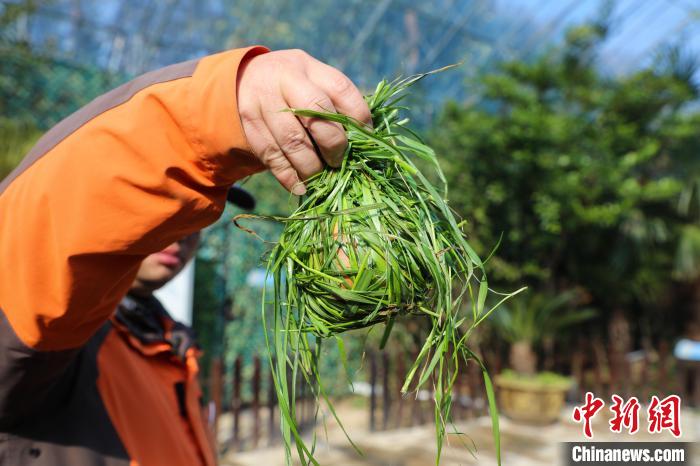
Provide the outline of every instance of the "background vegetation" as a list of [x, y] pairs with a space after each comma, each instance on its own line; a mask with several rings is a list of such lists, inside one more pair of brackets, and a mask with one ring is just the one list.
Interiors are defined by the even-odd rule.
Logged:
[[[463, 66], [425, 81], [410, 102], [417, 126], [437, 151], [450, 181], [450, 204], [467, 222], [471, 242], [478, 245], [482, 256], [497, 248], [489, 263], [491, 282], [505, 291], [527, 284], [531, 296], [576, 292], [577, 299], [570, 308], [596, 308], [596, 319], [579, 324], [578, 332], [604, 334], [612, 314], [622, 315], [633, 323], [634, 345], [679, 337], [690, 321], [700, 322], [700, 156], [700, 118], [695, 63], [687, 49], [666, 42], [648, 52], [653, 58], [623, 74], [611, 74], [606, 48], [615, 38], [610, 3], [601, 19], [568, 29], [565, 36], [553, 35], [554, 26], [523, 19], [488, 0], [468, 2], [436, 1], [424, 7], [407, 2], [312, 2], [300, 8], [293, 2], [158, 2], [75, 2], [6, 1], [0, 2], [0, 177], [6, 176], [43, 131], [97, 95], [147, 69], [228, 47], [257, 42], [276, 48], [301, 47], [344, 70], [367, 90], [381, 78], [420, 71], [463, 60]], [[231, 226], [232, 208], [206, 233], [197, 263], [196, 326], [208, 355], [224, 355], [228, 366], [238, 354], [249, 358], [263, 347], [259, 326], [260, 292], [259, 269], [267, 246]], [[245, 186], [257, 195], [259, 213], [286, 214], [294, 201], [266, 174], [249, 179]], [[274, 240], [280, 225], [260, 221], [251, 226], [265, 238]], [[406, 346], [419, 329], [406, 330]], [[144, 9], [138, 21], [131, 16]]]

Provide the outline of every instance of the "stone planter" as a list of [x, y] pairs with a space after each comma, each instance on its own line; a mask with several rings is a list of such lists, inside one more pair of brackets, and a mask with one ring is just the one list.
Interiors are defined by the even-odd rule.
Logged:
[[536, 379], [531, 380], [509, 377], [499, 375], [494, 379], [498, 388], [499, 406], [499, 411], [511, 419], [516, 421], [539, 425], [551, 424], [558, 420], [565, 401], [565, 395], [573, 383], [569, 380], [558, 380], [554, 382], [540, 382]]

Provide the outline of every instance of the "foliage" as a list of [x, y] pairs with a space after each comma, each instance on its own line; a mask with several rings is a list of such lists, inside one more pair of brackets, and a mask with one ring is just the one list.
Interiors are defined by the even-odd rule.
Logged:
[[0, 116], [39, 129], [47, 129], [97, 96], [125, 80], [124, 75], [104, 71], [93, 64], [81, 66], [51, 57], [56, 45], [45, 44], [39, 53], [31, 41], [27, 26], [30, 21], [38, 21], [36, 14], [44, 8], [49, 8], [53, 1], [21, 0], [0, 4]]
[[16, 21], [22, 17], [35, 11], [37, 7], [37, 1], [33, 0], [17, 0], [13, 2], [3, 2], [0, 6], [0, 39], [11, 39], [5, 35], [7, 35], [8, 26], [12, 25]]
[[674, 263], [674, 276], [680, 280], [693, 281], [698, 279], [700, 274], [700, 226], [692, 224], [683, 226], [680, 232], [680, 237]]
[[116, 76], [91, 67], [81, 67], [52, 59], [34, 52], [23, 44], [9, 44], [0, 42], [0, 115], [27, 123], [39, 128], [45, 129], [53, 125], [97, 96], [124, 80], [124, 76]]
[[[676, 279], [688, 282], [700, 287], [700, 175], [697, 175], [698, 170], [690, 170], [690, 174], [695, 174], [696, 178], [691, 178], [686, 184], [679, 197], [677, 212], [687, 223], [681, 225], [678, 231], [679, 239], [674, 262], [673, 275]], [[695, 138], [693, 151], [697, 151], [696, 147], [700, 147], [700, 135], [697, 131], [697, 125], [700, 125], [700, 117], [694, 119], [695, 129], [693, 133]], [[696, 164], [700, 163], [697, 158], [692, 161]]]
[[596, 313], [592, 308], [577, 308], [580, 297], [575, 290], [568, 290], [557, 294], [537, 293], [527, 291], [505, 303], [500, 311], [493, 314], [491, 319], [495, 326], [500, 336], [510, 343], [525, 342], [535, 346], [547, 338], [555, 339], [563, 337], [565, 330], [571, 326], [594, 317]]
[[39, 137], [40, 133], [33, 125], [0, 117], [0, 180], [7, 176], [21, 160], [34, 144]]
[[579, 286], [591, 294], [596, 307], [607, 309], [618, 306], [651, 309], [668, 293], [680, 228], [687, 223], [674, 208], [690, 179], [697, 179], [698, 116], [692, 113], [692, 104], [699, 95], [691, 80], [693, 65], [675, 49], [666, 52], [651, 66], [624, 77], [611, 77], [600, 73], [596, 58], [608, 32], [604, 25], [594, 24], [569, 30], [565, 44], [530, 63], [510, 62], [480, 80], [481, 103], [477, 106], [447, 105], [430, 138], [438, 153], [446, 154], [445, 172], [452, 190], [451, 205], [469, 219], [470, 238], [482, 255], [494, 248], [492, 238], [505, 235], [490, 263], [492, 282], [511, 284], [525, 282], [535, 290], [561, 290]]

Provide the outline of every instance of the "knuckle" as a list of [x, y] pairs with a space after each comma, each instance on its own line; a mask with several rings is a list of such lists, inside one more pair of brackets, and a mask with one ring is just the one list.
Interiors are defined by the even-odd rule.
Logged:
[[259, 116], [254, 112], [246, 108], [239, 108], [239, 116], [242, 123], [246, 125], [256, 126], [259, 120]]
[[331, 86], [334, 92], [339, 95], [345, 95], [349, 93], [354, 89], [354, 85], [350, 79], [343, 75], [339, 74], [333, 78], [331, 82]]
[[259, 157], [264, 164], [269, 168], [278, 167], [286, 163], [286, 159], [283, 153], [276, 146], [272, 144], [267, 144], [261, 151]]
[[295, 58], [300, 59], [305, 59], [309, 57], [309, 54], [305, 51], [304, 50], [299, 48], [294, 48], [296, 49], [291, 49], [287, 51]]
[[323, 141], [319, 143], [329, 150], [334, 152], [339, 151], [345, 148], [347, 141], [346, 137], [343, 131], [335, 127], [334, 130], [329, 132], [323, 139]]
[[284, 138], [280, 147], [287, 154], [300, 152], [308, 147], [306, 135], [300, 132], [296, 131], [292, 131], [287, 134]]
[[307, 103], [305, 108], [314, 109], [318, 109], [322, 111], [328, 111], [326, 112], [334, 111], [334, 107], [332, 102], [328, 96], [323, 95], [319, 95], [309, 99]]

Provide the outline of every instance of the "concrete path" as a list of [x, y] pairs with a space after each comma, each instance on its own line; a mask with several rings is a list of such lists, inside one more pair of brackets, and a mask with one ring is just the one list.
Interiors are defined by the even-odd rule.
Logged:
[[[357, 454], [337, 426], [328, 424], [328, 441], [323, 438], [323, 428], [319, 434], [322, 440], [317, 447], [316, 458], [322, 466], [432, 466], [435, 461], [435, 441], [434, 424], [371, 433], [367, 428], [367, 410], [354, 408], [350, 402], [337, 406], [339, 415], [353, 440], [363, 452], [364, 456]], [[548, 426], [536, 427], [515, 423], [501, 416], [501, 439], [504, 465], [529, 466], [539, 466], [563, 464], [562, 441], [584, 441], [581, 426], [571, 420], [572, 407], [567, 407], [562, 413], [561, 422]], [[465, 436], [450, 435], [449, 446], [444, 447], [441, 464], [445, 466], [470, 465], [496, 465], [490, 421], [487, 417], [460, 423], [456, 426]], [[221, 466], [284, 466], [284, 454], [281, 445], [244, 452], [228, 452], [221, 457]], [[613, 434], [609, 430], [602, 411], [593, 421], [594, 441], [671, 441], [676, 440], [668, 433], [652, 435], [646, 432], [639, 432], [633, 436], [626, 434]], [[685, 409], [682, 413], [683, 435], [678, 441], [700, 442], [700, 413]], [[695, 445], [694, 464], [700, 465], [700, 451]], [[643, 413], [640, 418], [641, 431], [646, 427]]]

